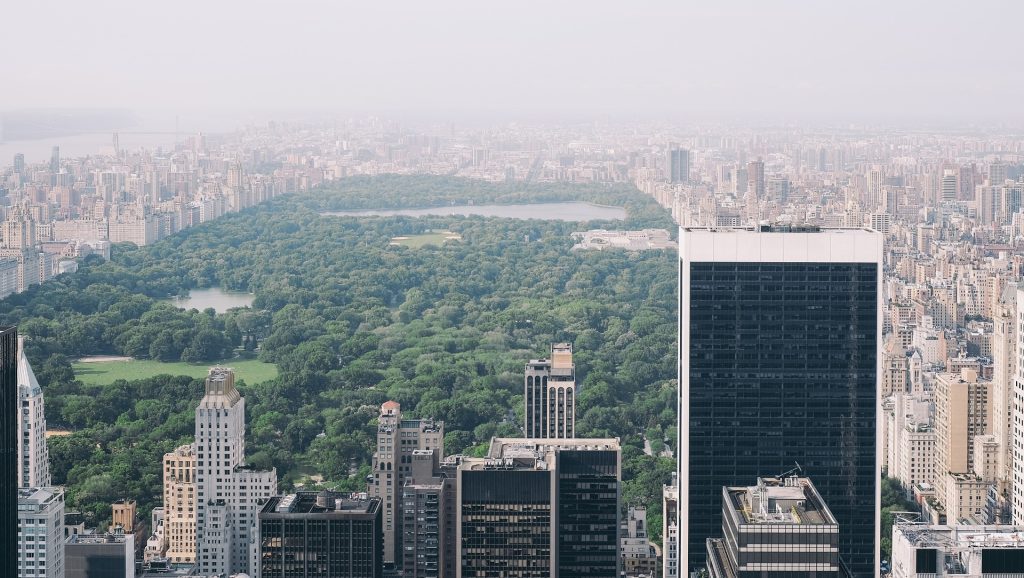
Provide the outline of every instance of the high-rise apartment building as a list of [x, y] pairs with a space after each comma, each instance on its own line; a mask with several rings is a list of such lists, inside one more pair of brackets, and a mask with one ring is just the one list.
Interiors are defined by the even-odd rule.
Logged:
[[690, 179], [690, 150], [679, 148], [675, 146], [670, 146], [666, 159], [666, 175], [670, 183], [687, 183]]
[[400, 403], [389, 401], [382, 404], [378, 425], [377, 446], [372, 465], [373, 478], [368, 487], [368, 495], [381, 498], [384, 540], [384, 563], [395, 566], [401, 562], [402, 490], [410, 473], [413, 454], [416, 450], [437, 450], [439, 460], [443, 458], [444, 423], [426, 419], [402, 419]]
[[684, 228], [680, 234], [680, 413], [679, 510], [684, 518], [681, 524], [681, 577], [706, 566], [706, 539], [721, 537], [721, 489], [740, 479], [754, 479], [768, 472], [782, 474], [798, 465], [812, 479], [843, 530], [839, 538], [840, 558], [854, 576], [874, 576], [878, 565], [879, 523], [878, 482], [881, 464], [877, 450], [879, 367], [882, 234], [865, 229], [821, 229], [811, 226], [762, 226], [748, 229], [710, 230]]
[[1017, 288], [1009, 284], [1001, 293], [993, 314], [992, 354], [993, 368], [991, 398], [990, 430], [999, 446], [996, 458], [996, 476], [997, 494], [1002, 510], [1009, 511], [1012, 493], [1013, 467], [1013, 402], [1014, 384], [1017, 371], [1017, 309], [1016, 305]]
[[163, 486], [164, 534], [167, 545], [166, 558], [173, 563], [195, 563], [196, 547], [196, 457], [193, 444], [186, 444], [163, 456]]
[[552, 344], [550, 359], [540, 359], [530, 360], [525, 369], [525, 433], [528, 438], [575, 438], [575, 423], [576, 385], [572, 346], [568, 343]]
[[258, 517], [256, 578], [380, 578], [383, 574], [383, 539], [381, 526], [382, 516], [379, 498], [350, 498], [327, 492], [301, 492], [272, 498], [259, 511]]
[[244, 462], [245, 402], [234, 385], [234, 373], [230, 368], [214, 367], [209, 370], [205, 385], [205, 394], [196, 410], [196, 559], [200, 572], [205, 575], [246, 573], [251, 575], [255, 551], [254, 530], [258, 513], [266, 501], [277, 493], [276, 470], [259, 470]]
[[412, 453], [410, 467], [402, 493], [402, 570], [404, 578], [454, 578], [456, 557], [455, 548], [455, 478], [442, 471], [438, 459], [439, 450], [417, 450]]
[[[1017, 331], [1015, 341], [1016, 369], [1012, 384], [1012, 417], [1011, 424], [1012, 478], [1011, 482], [1012, 494], [1012, 519], [1014, 525], [1024, 525], [1024, 331]], [[1018, 285], [1016, 289], [1016, 303], [1020, 305], [1015, 307], [1014, 318], [1018, 329], [1024, 326], [1024, 307], [1020, 306], [1024, 301], [1024, 286]]]
[[42, 390], [24, 352], [24, 337], [19, 337], [18, 342], [18, 391], [19, 399], [18, 426], [20, 449], [19, 453], [20, 469], [20, 487], [44, 487], [50, 485], [49, 462], [46, 441], [46, 426]]
[[19, 459], [21, 446], [18, 429], [19, 396], [18, 389], [18, 348], [17, 329], [12, 326], [0, 326], [0, 576], [17, 576], [18, 544]]
[[976, 369], [963, 369], [959, 374], [947, 373], [936, 374], [934, 382], [935, 395], [936, 465], [938, 471], [937, 490], [939, 498], [948, 507], [947, 498], [950, 480], [949, 474], [964, 474], [972, 472], [974, 445], [975, 436], [984, 435], [987, 430], [991, 381], [979, 379]]
[[758, 200], [764, 200], [766, 191], [765, 168], [763, 160], [758, 159], [747, 164], [747, 190]]
[[65, 578], [64, 543], [64, 516], [65, 508], [63, 488], [46, 487], [48, 488], [23, 488], [18, 491], [18, 519], [19, 532], [15, 544], [18, 550], [17, 562], [18, 572], [9, 576], [21, 578]]
[[565, 440], [494, 438], [486, 458], [465, 458], [459, 466], [457, 476], [457, 504], [458, 578], [478, 576], [503, 576], [509, 578], [610, 578], [619, 576], [619, 503], [621, 472], [621, 452], [618, 439], [579, 439]]

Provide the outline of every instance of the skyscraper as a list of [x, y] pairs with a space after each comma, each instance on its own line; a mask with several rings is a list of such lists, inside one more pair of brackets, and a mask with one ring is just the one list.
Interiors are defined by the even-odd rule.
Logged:
[[552, 345], [550, 359], [530, 360], [525, 369], [525, 436], [532, 438], [575, 438], [575, 369], [571, 343], [558, 343]]
[[19, 454], [20, 468], [20, 487], [42, 487], [50, 485], [49, 463], [46, 439], [46, 425], [42, 391], [24, 352], [24, 337], [18, 337], [18, 392], [19, 396], [18, 429], [20, 448]]
[[59, 146], [53, 146], [51, 153], [51, 158], [49, 168], [51, 172], [56, 174], [60, 172], [60, 153]]
[[196, 410], [196, 492], [196, 559], [202, 575], [251, 573], [255, 551], [254, 532], [257, 515], [265, 502], [277, 493], [276, 470], [260, 470], [244, 463], [245, 401], [234, 385], [234, 372], [229, 368], [215, 367], [210, 369], [205, 386], [205, 394]]
[[24, 154], [20, 153], [15, 153], [13, 161], [13, 168], [15, 173], [20, 174], [25, 174], [25, 165]]
[[787, 472], [799, 464], [806, 475], [812, 477], [843, 531], [840, 540], [840, 557], [856, 577], [875, 575], [878, 556], [878, 483], [880, 468], [876, 445], [879, 334], [883, 318], [878, 304], [881, 280], [882, 236], [870, 230], [765, 225], [751, 229], [712, 230], [682, 229], [680, 236], [680, 436], [679, 489], [681, 577], [705, 566], [705, 539], [721, 537], [721, 488], [737, 480]]
[[679, 148], [675, 146], [671, 146], [667, 152], [666, 165], [666, 171], [667, 177], [670, 183], [687, 183], [690, 179], [690, 150]]
[[619, 576], [619, 503], [621, 472], [621, 450], [617, 439], [585, 439], [563, 440], [494, 438], [486, 458], [465, 458], [459, 466], [457, 476], [457, 534], [459, 563], [457, 577], [502, 576], [509, 578], [611, 578]]
[[384, 551], [384, 562], [390, 565], [402, 563], [401, 539], [402, 510], [401, 506], [402, 490], [410, 473], [413, 453], [417, 450], [437, 450], [439, 461], [443, 456], [444, 423], [426, 419], [402, 419], [400, 403], [389, 401], [382, 404], [378, 425], [377, 446], [372, 465], [373, 478], [368, 487], [368, 495], [381, 498], [381, 508], [383, 513]]
[[18, 371], [17, 366], [18, 352], [17, 329], [11, 326], [0, 326], [0, 576], [17, 576], [18, 543], [19, 457], [20, 444], [17, 427], [18, 421], [17, 414], [20, 410], [18, 400]]

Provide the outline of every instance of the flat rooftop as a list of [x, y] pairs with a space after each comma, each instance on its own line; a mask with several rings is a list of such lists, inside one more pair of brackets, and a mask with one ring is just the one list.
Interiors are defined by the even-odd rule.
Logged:
[[725, 488], [725, 493], [733, 510], [739, 513], [744, 524], [760, 524], [837, 525], [836, 521], [809, 478], [792, 477], [788, 478], [759, 478], [757, 486]]
[[984, 548], [1004, 548], [1019, 549], [1024, 548], [1024, 526], [994, 525], [965, 525], [959, 526], [931, 525], [912, 523], [897, 523], [893, 530], [903, 535], [912, 546], [924, 548], [935, 547], [946, 549], [951, 547]]
[[557, 452], [562, 451], [620, 451], [619, 439], [615, 438], [586, 438], [564, 439], [532, 438], [493, 438], [486, 458], [467, 458], [462, 460], [460, 468], [471, 470], [549, 470], [554, 466]]
[[815, 226], [795, 226], [770, 226], [766, 229], [744, 228], [703, 228], [685, 227], [680, 229], [679, 254], [682, 261], [697, 262], [749, 262], [784, 263], [881, 263], [883, 250], [883, 234], [866, 228], [823, 228]]
[[364, 499], [360, 497], [355, 498], [332, 492], [299, 492], [297, 493], [274, 497], [265, 504], [260, 513], [265, 514], [290, 514], [294, 515], [313, 514], [373, 514], [381, 507], [379, 499]]

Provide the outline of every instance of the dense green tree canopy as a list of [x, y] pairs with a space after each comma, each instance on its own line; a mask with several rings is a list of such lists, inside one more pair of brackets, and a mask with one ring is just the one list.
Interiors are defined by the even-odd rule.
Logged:
[[[476, 451], [493, 435], [521, 435], [523, 365], [530, 358], [544, 355], [551, 341], [573, 341], [580, 385], [578, 435], [622, 437], [626, 501], [645, 502], [655, 519], [673, 460], [643, 455], [643, 433], [665, 435], [674, 445], [676, 353], [676, 256], [671, 252], [572, 252], [571, 231], [589, 228], [674, 228], [666, 212], [631, 187], [499, 184], [431, 176], [352, 178], [315, 193], [280, 197], [259, 207], [190, 229], [145, 248], [115, 245], [111, 263], [88, 258], [78, 271], [0, 302], [0, 316], [29, 336], [29, 353], [44, 384], [49, 423], [75, 432], [51, 443], [55, 483], [68, 484], [71, 505], [102, 517], [111, 499], [136, 497], [145, 511], [160, 501], [160, 455], [192, 437], [193, 410], [203, 388], [198, 380], [163, 377], [91, 387], [74, 380], [68, 359], [91, 354], [115, 354], [169, 361], [212, 361], [233, 353], [254, 356], [279, 365], [280, 377], [253, 387], [240, 384], [248, 404], [250, 462], [276, 466], [285, 487], [315, 473], [344, 488], [359, 488], [371, 455], [379, 403], [395, 398], [408, 414], [445, 420], [447, 453]], [[466, 203], [582, 200], [627, 207], [627, 221], [578, 223], [474, 217], [323, 217], [321, 211], [375, 207], [421, 207]], [[223, 313], [178, 310], [164, 299], [192, 288], [210, 286], [254, 292], [254, 306]], [[415, 249], [390, 244], [391, 238], [430, 230], [452, 230], [463, 240]]]

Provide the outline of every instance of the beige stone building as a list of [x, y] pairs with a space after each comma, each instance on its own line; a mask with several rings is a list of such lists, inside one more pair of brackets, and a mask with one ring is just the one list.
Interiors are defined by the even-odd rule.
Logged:
[[[935, 399], [936, 405], [935, 426], [937, 441], [936, 463], [938, 488], [937, 494], [941, 499], [948, 500], [949, 492], [947, 485], [949, 474], [970, 473], [973, 465], [974, 437], [987, 434], [991, 382], [979, 379], [976, 370], [964, 369], [960, 374], [942, 373], [935, 376]], [[947, 502], [947, 511], [952, 512]]]
[[176, 563], [195, 563], [196, 545], [196, 511], [195, 506], [196, 484], [196, 460], [193, 444], [187, 444], [177, 448], [172, 452], [165, 454], [163, 459], [164, 501], [164, 532], [168, 550], [165, 555], [169, 561]]

